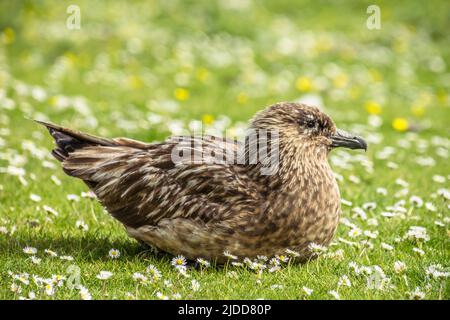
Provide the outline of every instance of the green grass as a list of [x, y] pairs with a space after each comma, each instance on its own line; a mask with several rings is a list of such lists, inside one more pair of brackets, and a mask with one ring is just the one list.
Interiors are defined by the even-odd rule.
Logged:
[[[260, 1], [234, 8], [211, 1], [170, 1], [151, 3], [118, 1], [108, 2], [76, 1], [81, 9], [81, 30], [66, 29], [66, 8], [74, 1], [13, 1], [0, 3], [0, 231], [0, 299], [17, 299], [33, 291], [38, 299], [80, 299], [80, 292], [63, 283], [52, 296], [33, 282], [32, 275], [50, 279], [54, 275], [70, 276], [67, 268], [72, 265], [79, 266], [81, 282], [96, 299], [157, 299], [157, 291], [172, 298], [175, 293], [187, 299], [332, 299], [331, 290], [338, 291], [342, 299], [407, 299], [416, 288], [426, 294], [424, 299], [450, 299], [449, 277], [436, 279], [425, 274], [430, 265], [439, 264], [448, 271], [450, 258], [450, 202], [437, 192], [440, 188], [449, 191], [450, 167], [448, 159], [449, 147], [450, 90], [449, 5], [446, 1], [380, 1], [382, 28], [371, 32], [365, 27], [369, 2], [285, 1]], [[369, 140], [368, 153], [335, 151], [330, 158], [334, 171], [344, 178], [339, 182], [342, 198], [352, 202], [352, 207], [342, 205], [342, 216], [361, 229], [379, 233], [375, 240], [363, 235], [350, 239], [344, 219], [328, 252], [344, 251], [343, 260], [324, 256], [303, 265], [289, 264], [274, 273], [264, 271], [260, 277], [253, 270], [231, 266], [211, 267], [204, 271], [188, 269], [189, 279], [181, 275], [170, 265], [171, 256], [155, 254], [128, 237], [121, 225], [108, 215], [95, 200], [81, 198], [78, 203], [67, 200], [67, 194], [80, 195], [87, 188], [78, 180], [65, 176], [49, 153], [53, 143], [44, 130], [25, 118], [48, 118], [55, 122], [103, 136], [124, 136], [149, 141], [161, 140], [170, 134], [170, 121], [179, 120], [185, 129], [191, 120], [202, 120], [216, 128], [224, 115], [231, 121], [227, 128], [239, 129], [259, 109], [275, 102], [301, 99], [307, 95], [321, 99], [338, 126], [358, 132]], [[391, 282], [382, 289], [368, 289], [368, 276], [355, 274], [349, 266], [350, 262], [366, 266], [379, 265]], [[162, 280], [144, 285], [131, 278], [134, 272], [144, 273], [151, 263], [163, 273]], [[425, 227], [430, 241], [400, 240], [412, 225]], [[381, 109], [377, 119], [383, 120], [379, 127], [368, 124], [367, 103]], [[402, 200], [406, 213], [389, 219], [383, 215], [387, 208]], [[354, 216], [352, 209], [374, 201], [377, 208], [366, 211], [367, 219]], [[417, 196], [436, 207], [435, 211], [410, 204], [410, 196]], [[36, 247], [41, 263], [36, 265], [22, 249], [27, 246]], [[180, 102], [173, 94], [178, 87], [188, 90], [189, 98]], [[13, 279], [13, 274], [29, 273], [29, 285]], [[23, 180], [7, 171], [7, 167], [24, 168]], [[74, 257], [72, 262], [45, 253], [45, 249]], [[394, 271], [394, 261], [403, 261], [407, 268], [401, 275]], [[395, 181], [399, 178], [409, 182], [408, 193], [395, 194], [404, 188]], [[115, 274], [107, 281], [95, 277], [103, 269]], [[120, 259], [112, 260], [107, 256], [111, 247], [121, 251]], [[352, 287], [337, 286], [343, 274], [348, 276]], [[393, 128], [394, 119], [407, 124], [406, 132]], [[78, 219], [90, 226], [86, 232], [75, 227]], [[394, 148], [388, 159], [379, 155], [389, 146]], [[57, 217], [45, 212], [44, 204], [59, 212]], [[192, 291], [191, 279], [199, 280], [200, 290]], [[313, 86], [295, 86], [299, 77]], [[376, 192], [379, 186], [388, 189], [386, 197]], [[394, 246], [392, 252], [381, 248], [383, 242]], [[425, 165], [417, 158], [432, 158], [431, 165]], [[20, 285], [21, 293], [11, 291], [12, 283]], [[311, 296], [304, 294], [303, 285], [314, 290]], [[31, 201], [31, 193], [42, 197], [40, 202]], [[57, 186], [51, 179], [53, 174], [63, 183]], [[155, 114], [163, 117], [162, 121], [150, 122]], [[358, 243], [353, 247], [338, 239], [344, 239]], [[370, 218], [377, 218], [378, 226], [370, 225]], [[416, 247], [424, 250], [423, 256], [412, 250]], [[364, 247], [364, 240], [369, 240], [374, 247]], [[70, 99], [66, 107], [60, 97]], [[163, 280], [171, 280], [172, 286], [167, 286]], [[178, 105], [172, 112], [167, 105]]]

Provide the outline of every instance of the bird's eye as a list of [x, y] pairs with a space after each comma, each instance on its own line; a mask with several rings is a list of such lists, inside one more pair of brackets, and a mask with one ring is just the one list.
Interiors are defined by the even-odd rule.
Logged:
[[308, 119], [305, 124], [307, 128], [314, 128], [315, 126], [315, 121], [312, 119]]

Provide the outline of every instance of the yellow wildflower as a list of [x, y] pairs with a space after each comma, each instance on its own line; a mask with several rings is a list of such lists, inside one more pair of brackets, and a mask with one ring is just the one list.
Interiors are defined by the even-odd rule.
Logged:
[[58, 102], [58, 97], [56, 96], [51, 96], [48, 101], [48, 103], [52, 106], [56, 106]]
[[244, 104], [248, 101], [248, 97], [245, 93], [241, 92], [242, 93], [239, 93], [236, 99], [239, 104]]
[[316, 42], [314, 48], [316, 51], [316, 53], [328, 52], [332, 47], [333, 44], [332, 43], [330, 40], [330, 39], [322, 37], [323, 38], [319, 38]]
[[443, 104], [447, 104], [449, 101], [449, 97], [447, 93], [443, 91], [441, 91], [437, 93], [437, 99], [439, 102], [439, 103]]
[[358, 99], [361, 95], [361, 91], [359, 87], [353, 86], [349, 89], [349, 94], [351, 99], [354, 100]]
[[379, 82], [383, 80], [382, 74], [377, 70], [375, 69], [370, 69], [369, 72], [369, 74], [373, 82]]
[[139, 76], [135, 75], [132, 75], [128, 77], [127, 82], [128, 86], [133, 89], [138, 89], [143, 87], [143, 82], [141, 78]]
[[199, 68], [196, 73], [196, 77], [199, 81], [203, 82], [207, 80], [208, 79], [210, 75], [209, 71], [205, 68]]
[[333, 79], [334, 86], [338, 88], [343, 88], [347, 86], [348, 82], [348, 78], [346, 74], [341, 73]]
[[382, 113], [382, 108], [380, 104], [374, 101], [367, 101], [365, 104], [365, 108], [366, 110], [369, 114], [378, 115]]
[[2, 35], [2, 39], [5, 44], [10, 44], [14, 42], [15, 40], [15, 32], [12, 28], [8, 27], [4, 29]]
[[393, 43], [393, 50], [398, 53], [403, 53], [407, 50], [409, 45], [407, 41], [400, 39]]
[[78, 60], [78, 58], [76, 54], [72, 52], [68, 51], [69, 52], [65, 52], [64, 55], [65, 60], [68, 64], [72, 66], [76, 64]]
[[411, 111], [414, 116], [418, 117], [422, 117], [425, 113], [425, 107], [422, 105], [414, 105], [411, 107]]
[[313, 84], [310, 78], [306, 77], [299, 77], [296, 81], [296, 88], [300, 91], [304, 92], [311, 91], [313, 88]]
[[208, 114], [204, 114], [202, 117], [202, 121], [206, 124], [212, 124], [214, 121], [214, 117], [212, 115]]
[[189, 97], [189, 91], [187, 89], [183, 88], [176, 88], [174, 92], [175, 98], [180, 101], [184, 101], [188, 99]]
[[409, 123], [407, 119], [403, 118], [395, 118], [392, 123], [392, 127], [396, 130], [400, 132], [404, 132], [404, 131], [408, 130], [409, 126]]

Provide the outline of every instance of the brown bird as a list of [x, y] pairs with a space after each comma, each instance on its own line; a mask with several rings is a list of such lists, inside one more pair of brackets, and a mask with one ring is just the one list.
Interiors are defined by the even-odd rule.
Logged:
[[[266, 161], [252, 161], [252, 146], [263, 145], [259, 139], [255, 143], [248, 134], [243, 142], [208, 136], [171, 137], [161, 143], [146, 143], [124, 138], [108, 139], [94, 136], [41, 121], [36, 121], [46, 126], [57, 144], [52, 153], [62, 164], [62, 168], [68, 175], [82, 179], [93, 192], [110, 214], [124, 225], [130, 236], [148, 244], [175, 255], [181, 254], [192, 260], [201, 257], [221, 263], [227, 260], [228, 253], [240, 257], [272, 256], [284, 254], [287, 249], [297, 252], [302, 260], [311, 257], [310, 243], [326, 246], [330, 243], [337, 227], [340, 211], [340, 196], [338, 186], [326, 157], [334, 147], [345, 147], [353, 149], [366, 149], [367, 145], [362, 138], [337, 130], [332, 120], [317, 108], [297, 103], [277, 103], [256, 114], [250, 123], [249, 129], [261, 132], [268, 132], [265, 147], [261, 149], [267, 153]], [[269, 159], [277, 165], [270, 170], [263, 172]], [[200, 161], [191, 155], [200, 155]], [[224, 159], [224, 155], [235, 160]], [[174, 155], [179, 157], [174, 162]]]

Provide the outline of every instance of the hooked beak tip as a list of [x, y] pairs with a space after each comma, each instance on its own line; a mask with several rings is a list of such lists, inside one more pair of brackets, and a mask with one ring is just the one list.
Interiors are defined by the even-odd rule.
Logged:
[[368, 148], [366, 141], [362, 138], [357, 136], [354, 138], [358, 141], [361, 148], [362, 150], [363, 148], [365, 152], [367, 152], [367, 148]]
[[332, 142], [331, 147], [335, 148], [336, 147], [343, 147], [351, 149], [362, 149], [366, 151], [367, 151], [367, 146], [368, 148], [366, 141], [362, 138], [358, 136], [349, 133], [342, 130], [337, 130], [335, 134], [331, 137]]

